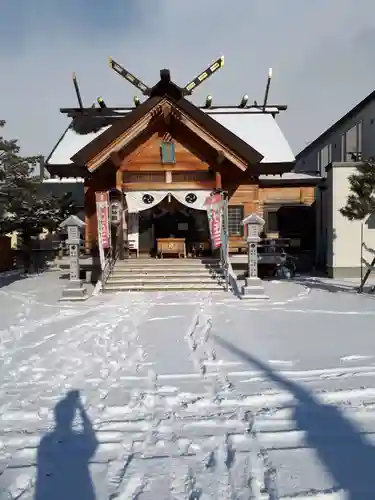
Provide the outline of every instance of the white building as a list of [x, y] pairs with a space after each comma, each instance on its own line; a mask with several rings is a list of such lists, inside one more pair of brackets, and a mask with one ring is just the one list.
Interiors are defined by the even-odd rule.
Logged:
[[317, 218], [317, 260], [326, 271], [329, 277], [336, 278], [359, 278], [364, 275], [375, 254], [375, 215], [366, 216], [362, 221], [358, 220], [350, 221], [340, 213], [340, 209], [345, 206], [350, 189], [349, 177], [356, 171], [357, 162], [345, 162], [343, 163], [332, 163], [328, 166], [326, 180], [320, 187], [316, 200]]
[[350, 162], [375, 156], [375, 91], [370, 94], [346, 114], [313, 141], [296, 156], [296, 160], [295, 171], [319, 175], [325, 177], [326, 175], [326, 166], [333, 162]]
[[341, 214], [340, 209], [346, 205], [347, 198], [350, 193], [350, 185], [349, 178], [356, 170], [361, 161], [375, 156], [375, 90], [311, 143], [296, 156], [295, 172], [309, 174], [314, 174], [324, 178], [323, 182], [317, 187], [316, 198], [317, 243], [316, 250], [316, 263], [327, 271], [329, 276], [335, 278], [359, 278], [363, 275], [374, 256], [375, 242], [375, 231], [374, 216], [368, 217], [361, 221], [350, 221]]

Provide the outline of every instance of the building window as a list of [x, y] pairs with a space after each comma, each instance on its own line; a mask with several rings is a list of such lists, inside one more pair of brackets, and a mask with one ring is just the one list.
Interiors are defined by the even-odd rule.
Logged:
[[341, 161], [355, 161], [361, 159], [362, 153], [362, 122], [360, 122], [354, 126], [342, 135], [341, 142]]
[[213, 177], [212, 173], [208, 171], [201, 171], [187, 172], [182, 171], [180, 172], [173, 172], [172, 174], [173, 178], [173, 182], [183, 183], [185, 182], [189, 183], [200, 182], [212, 181]]
[[228, 236], [243, 236], [244, 232], [243, 229], [242, 221], [244, 218], [244, 206], [228, 206]]
[[322, 175], [323, 175], [325, 167], [332, 162], [332, 148], [331, 144], [327, 144], [323, 149], [319, 151], [318, 156], [318, 172]]
[[165, 176], [164, 172], [146, 172], [124, 171], [123, 174], [123, 183], [127, 184], [128, 183], [165, 183]]
[[267, 233], [277, 233], [279, 230], [278, 214], [279, 206], [274, 206], [276, 207], [264, 207], [264, 212], [263, 214], [265, 222], [264, 231]]
[[175, 147], [174, 143], [170, 142], [162, 142], [161, 147], [160, 145], [161, 162], [164, 164], [174, 164], [176, 163], [175, 154]]

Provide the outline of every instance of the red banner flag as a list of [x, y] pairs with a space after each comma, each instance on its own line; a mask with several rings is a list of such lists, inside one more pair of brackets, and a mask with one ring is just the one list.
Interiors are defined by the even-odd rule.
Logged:
[[219, 248], [222, 244], [222, 218], [221, 213], [223, 205], [223, 199], [221, 194], [214, 194], [206, 199], [204, 205], [206, 206], [208, 217], [210, 231], [212, 244], [212, 248], [215, 249]]
[[109, 213], [109, 196], [108, 192], [96, 192], [96, 206], [98, 225], [98, 240], [104, 250], [110, 247], [110, 236]]

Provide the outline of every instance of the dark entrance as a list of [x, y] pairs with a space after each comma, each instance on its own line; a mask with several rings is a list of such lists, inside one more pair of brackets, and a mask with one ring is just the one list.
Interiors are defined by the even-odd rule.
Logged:
[[[139, 245], [140, 253], [155, 256], [157, 247], [156, 242], [158, 238], [184, 238], [186, 241], [186, 248], [188, 255], [198, 253], [203, 255], [210, 253], [210, 241], [207, 215], [206, 211], [193, 209], [186, 207], [173, 198], [170, 201], [164, 200], [154, 208], [140, 212], [139, 215]], [[196, 248], [198, 252], [194, 251]]]
[[277, 213], [278, 229], [280, 238], [285, 238], [290, 239], [291, 245], [287, 252], [295, 255], [298, 258], [297, 263], [298, 271], [307, 272], [311, 270], [313, 266], [315, 257], [316, 231], [315, 208], [311, 206], [300, 204], [302, 205], [287, 205], [280, 207]]

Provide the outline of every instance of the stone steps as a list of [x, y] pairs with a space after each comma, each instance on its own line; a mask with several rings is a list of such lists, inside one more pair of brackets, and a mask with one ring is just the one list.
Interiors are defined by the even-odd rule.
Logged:
[[[183, 284], [184, 283], [188, 284], [191, 283], [211, 283], [215, 278], [212, 276], [185, 276], [151, 276], [141, 276], [137, 275], [133, 277], [131, 276], [122, 276], [112, 275], [107, 279], [107, 284], [115, 284], [119, 283], [128, 284], [151, 284], [160, 283], [160, 281], [167, 281], [172, 284], [177, 283]], [[221, 281], [225, 278], [221, 277], [216, 277], [217, 281]]]
[[195, 283], [183, 284], [179, 283], [173, 284], [162, 282], [154, 285], [150, 284], [142, 284], [144, 283], [130, 285], [130, 284], [115, 283], [115, 284], [107, 282], [103, 289], [104, 292], [120, 292], [125, 291], [129, 292], [150, 291], [198, 291], [202, 290], [209, 291], [223, 291], [224, 287], [214, 281], [211, 283]]
[[217, 260], [209, 260], [181, 259], [127, 259], [129, 260], [117, 261], [116, 264], [116, 268], [149, 268], [153, 269], [166, 266], [171, 267], [182, 268], [180, 269], [189, 268], [215, 268], [220, 266], [220, 262]]
[[114, 269], [112, 273], [112, 277], [121, 278], [126, 278], [128, 277], [132, 279], [136, 277], [142, 278], [146, 278], [153, 277], [162, 279], [163, 278], [179, 278], [183, 279], [188, 275], [195, 278], [201, 278], [212, 277], [216, 275], [223, 276], [223, 271], [219, 268], [214, 271], [202, 269], [189, 269], [189, 273], [183, 270], [173, 268], [169, 268], [164, 270], [160, 269], [156, 270], [132, 269]]
[[118, 261], [103, 288], [103, 292], [138, 291], [196, 291], [203, 290], [222, 291], [225, 285], [223, 272], [217, 259], [177, 259], [167, 258], [165, 259], [130, 259], [122, 261]]

